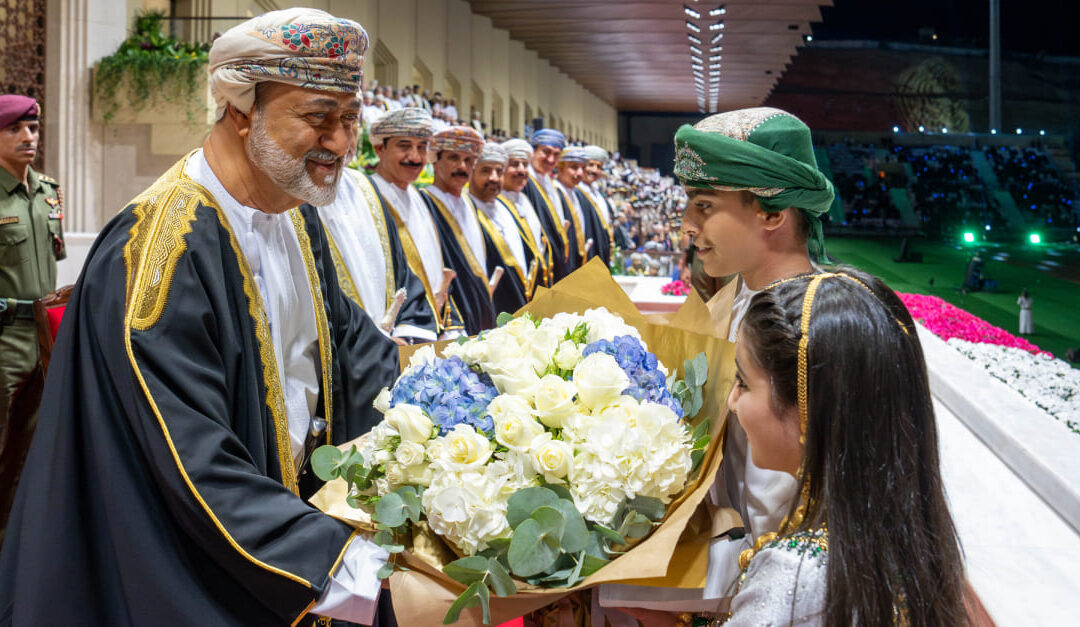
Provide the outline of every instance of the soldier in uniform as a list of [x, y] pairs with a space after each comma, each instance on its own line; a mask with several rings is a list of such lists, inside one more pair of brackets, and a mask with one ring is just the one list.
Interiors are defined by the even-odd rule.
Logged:
[[[24, 446], [12, 446], [17, 442], [26, 443], [35, 425], [41, 387], [34, 377], [41, 377], [37, 332], [33, 312], [33, 301], [55, 290], [57, 272], [56, 261], [66, 256], [62, 227], [63, 211], [58, 182], [34, 171], [29, 165], [36, 158], [39, 135], [39, 106], [33, 98], [19, 95], [0, 95], [0, 543], [14, 491], [14, 484], [25, 454]], [[33, 415], [28, 421], [20, 423], [8, 421], [13, 406]], [[11, 429], [19, 429], [25, 433], [14, 433]]]

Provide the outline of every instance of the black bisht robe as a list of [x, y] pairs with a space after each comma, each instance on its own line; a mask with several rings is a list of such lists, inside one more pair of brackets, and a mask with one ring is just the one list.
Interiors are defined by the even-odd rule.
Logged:
[[467, 244], [459, 241], [452, 225], [437, 205], [430, 193], [422, 190], [420, 194], [433, 218], [439, 237], [445, 266], [454, 270], [457, 276], [451, 283], [450, 297], [456, 305], [468, 335], [473, 336], [484, 330], [495, 328], [496, 315], [493, 303], [487, 287], [488, 281], [487, 277], [479, 276], [472, 268], [464, 248]]
[[586, 232], [586, 239], [592, 239], [594, 243], [588, 252], [588, 259], [599, 256], [606, 266], [610, 264], [611, 244], [608, 232], [604, 225], [598, 209], [590, 197], [580, 189], [575, 188], [574, 192], [578, 198], [584, 217], [583, 227]]
[[[504, 273], [492, 296], [493, 303], [496, 313], [514, 313], [528, 302], [531, 296], [531, 291], [527, 285], [529, 268], [535, 256], [525, 241], [520, 226], [510, 235], [521, 238], [527, 265], [522, 269], [492, 220], [478, 210], [478, 215], [484, 239], [488, 275], [492, 274], [497, 267], [503, 267]], [[513, 211], [504, 205], [502, 206], [513, 215]], [[502, 204], [502, 200], [496, 200], [496, 204]], [[541, 274], [538, 267], [537, 278]]]
[[[393, 294], [401, 288], [407, 289], [406, 298], [396, 320], [395, 325], [408, 325], [429, 331], [437, 337], [438, 332], [432, 307], [428, 303], [424, 286], [417, 276], [410, 268], [402, 247], [396, 224], [382, 202], [376, 207], [372, 207], [372, 211], [379, 211], [383, 213], [387, 242], [390, 249], [390, 257], [386, 260], [394, 280], [394, 286], [388, 286], [388, 297], [392, 298]], [[362, 309], [359, 294], [354, 285], [354, 279], [344, 265], [344, 261], [331, 243], [330, 252], [340, 284], [347, 296]], [[315, 220], [319, 210], [306, 202], [299, 208], [308, 222]], [[377, 191], [368, 179], [358, 182], [362, 185], [369, 184], [375, 194], [374, 198], [378, 201]], [[419, 338], [429, 342], [431, 338]], [[332, 241], [327, 234], [328, 242]]]
[[[557, 195], [548, 202], [537, 181], [531, 175], [524, 191], [536, 210], [545, 234], [552, 251], [552, 266], [554, 281], [560, 280], [575, 270], [580, 264], [577, 245], [577, 234], [572, 220], [561, 217], [563, 213], [560, 200]], [[565, 219], [570, 223], [564, 234], [561, 224]]]
[[[251, 273], [226, 218], [206, 191], [183, 175], [184, 159], [111, 221], [96, 239], [66, 311], [53, 354], [38, 424], [0, 558], [0, 625], [288, 625], [300, 620], [326, 589], [331, 571], [350, 540], [353, 530], [302, 501], [319, 483], [307, 473], [294, 474], [282, 393], [265, 316]], [[318, 303], [320, 393], [317, 414], [329, 418], [328, 440], [338, 444], [367, 431], [377, 418], [370, 406], [377, 391], [394, 380], [398, 366], [396, 346], [340, 291], [320, 225], [293, 213], [301, 246], [312, 254], [305, 265], [324, 299]]]

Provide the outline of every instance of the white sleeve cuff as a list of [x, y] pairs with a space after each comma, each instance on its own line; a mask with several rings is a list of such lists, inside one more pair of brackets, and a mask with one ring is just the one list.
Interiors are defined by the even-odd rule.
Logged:
[[393, 331], [393, 337], [410, 337], [420, 339], [429, 342], [433, 342], [438, 339], [434, 331], [408, 324], [400, 324], [395, 327]]
[[373, 622], [381, 583], [375, 574], [385, 564], [389, 553], [362, 536], [356, 534], [346, 549], [339, 567], [332, 575], [326, 591], [310, 611], [311, 613], [332, 618], [369, 625]]

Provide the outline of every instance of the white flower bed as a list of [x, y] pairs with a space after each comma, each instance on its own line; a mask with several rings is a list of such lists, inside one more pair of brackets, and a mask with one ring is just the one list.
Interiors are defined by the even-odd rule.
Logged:
[[953, 337], [946, 342], [955, 349], [986, 369], [988, 373], [1004, 382], [1036, 405], [1062, 422], [1075, 433], [1080, 434], [1080, 371], [1071, 367], [1063, 361], [1044, 354], [1035, 355], [1022, 349], [983, 343], [974, 343]]

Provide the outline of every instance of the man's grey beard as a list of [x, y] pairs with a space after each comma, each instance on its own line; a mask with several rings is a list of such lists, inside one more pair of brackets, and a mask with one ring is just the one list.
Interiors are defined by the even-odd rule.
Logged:
[[[246, 146], [247, 156], [255, 166], [261, 170], [280, 188], [291, 196], [309, 203], [317, 207], [327, 206], [335, 200], [337, 187], [344, 161], [332, 152], [324, 150], [312, 150], [307, 152], [303, 158], [293, 158], [269, 135], [264, 115], [257, 113], [252, 120], [250, 136]], [[306, 169], [307, 158], [326, 160], [338, 159], [338, 167], [332, 175], [328, 175], [321, 184], [314, 181]]]

